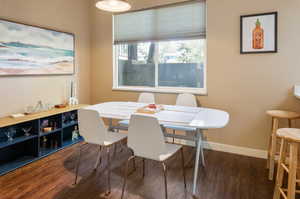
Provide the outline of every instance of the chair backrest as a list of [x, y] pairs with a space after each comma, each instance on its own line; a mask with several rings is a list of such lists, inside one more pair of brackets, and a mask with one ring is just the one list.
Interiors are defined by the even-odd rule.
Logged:
[[155, 98], [153, 93], [142, 93], [139, 95], [138, 102], [143, 103], [151, 104], [155, 104]]
[[166, 146], [164, 136], [159, 123], [155, 117], [149, 115], [141, 114], [131, 114], [130, 124], [128, 132], [128, 147], [132, 149], [137, 156], [146, 158], [151, 159], [156, 159], [162, 154], [166, 153]]
[[187, 94], [180, 94], [177, 96], [176, 105], [183, 106], [197, 107], [197, 101], [195, 95], [186, 93]]
[[78, 117], [79, 129], [80, 133], [83, 137], [87, 143], [91, 143], [96, 144], [103, 145], [107, 137], [107, 131], [104, 124], [103, 120], [101, 119], [99, 114], [98, 111], [90, 109], [82, 109], [78, 110]]

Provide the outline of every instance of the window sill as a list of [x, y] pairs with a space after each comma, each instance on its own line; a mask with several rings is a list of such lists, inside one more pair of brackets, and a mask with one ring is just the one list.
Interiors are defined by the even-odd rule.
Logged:
[[207, 90], [204, 88], [183, 88], [165, 87], [156, 88], [146, 87], [113, 87], [112, 90], [121, 91], [128, 91], [143, 92], [147, 92], [164, 93], [173, 93], [177, 94], [182, 93], [189, 93], [197, 95], [207, 95]]

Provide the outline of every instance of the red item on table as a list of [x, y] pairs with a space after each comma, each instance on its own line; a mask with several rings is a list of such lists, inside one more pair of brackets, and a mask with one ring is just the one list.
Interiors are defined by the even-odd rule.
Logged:
[[149, 103], [148, 108], [155, 109], [158, 107], [154, 104], [150, 104]]

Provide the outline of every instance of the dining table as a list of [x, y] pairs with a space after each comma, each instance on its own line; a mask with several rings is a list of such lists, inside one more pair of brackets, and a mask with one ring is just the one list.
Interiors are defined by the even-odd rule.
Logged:
[[[161, 125], [171, 125], [196, 128], [196, 135], [202, 135], [203, 130], [216, 129], [223, 128], [228, 124], [229, 120], [229, 114], [225, 111], [211, 108], [199, 107], [192, 107], [173, 105], [157, 105], [157, 107], [161, 107], [157, 111], [149, 112], [144, 114], [150, 114], [157, 118]], [[87, 108], [97, 110], [101, 118], [109, 119], [109, 129], [113, 129], [112, 120], [129, 120], [131, 115], [140, 112], [140, 110], [148, 107], [148, 104], [135, 102], [113, 101], [115, 102], [108, 102], [92, 105]], [[196, 195], [197, 181], [198, 176], [200, 153], [201, 149], [200, 143], [196, 147], [193, 182], [193, 186], [192, 191], [193, 195]], [[201, 136], [196, 136], [198, 143], [202, 142]]]

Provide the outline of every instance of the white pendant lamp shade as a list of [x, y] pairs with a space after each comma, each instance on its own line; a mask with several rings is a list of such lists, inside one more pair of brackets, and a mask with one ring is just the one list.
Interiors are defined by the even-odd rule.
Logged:
[[130, 10], [131, 6], [126, 0], [100, 0], [96, 2], [96, 7], [102, 10], [112, 12], [122, 12]]

